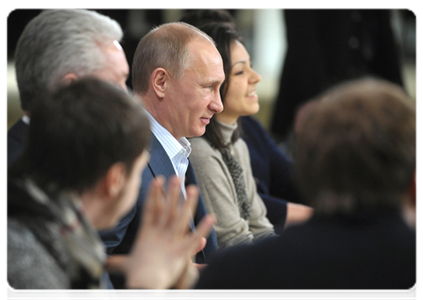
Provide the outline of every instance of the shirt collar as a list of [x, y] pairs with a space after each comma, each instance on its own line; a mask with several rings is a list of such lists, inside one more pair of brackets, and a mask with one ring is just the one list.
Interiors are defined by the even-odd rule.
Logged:
[[168, 155], [171, 159], [177, 155], [181, 150], [185, 150], [187, 158], [191, 152], [191, 146], [189, 141], [184, 137], [183, 137], [178, 140], [176, 140], [172, 134], [165, 128], [146, 110], [145, 111], [150, 121], [150, 126], [152, 132], [161, 144], [165, 150]]

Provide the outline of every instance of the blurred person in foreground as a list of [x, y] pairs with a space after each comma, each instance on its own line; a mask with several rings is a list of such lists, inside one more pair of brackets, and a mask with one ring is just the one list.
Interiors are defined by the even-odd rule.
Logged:
[[135, 202], [140, 183], [140, 174], [145, 167], [149, 158], [148, 146], [150, 138], [149, 122], [139, 102], [130, 97], [126, 92], [102, 81], [86, 78], [59, 89], [51, 95], [46, 94], [33, 105], [27, 143], [22, 154], [8, 171], [8, 282], [15, 289], [66, 289], [105, 288], [104, 267], [110, 271], [124, 273], [127, 288], [154, 288], [189, 287], [195, 282], [198, 271], [190, 262], [191, 256], [199, 246], [204, 235], [209, 233], [213, 220], [207, 216], [195, 233], [187, 234], [190, 211], [194, 208], [198, 197], [197, 187], [187, 187], [187, 202], [179, 204], [180, 184], [175, 177], [169, 183], [167, 196], [163, 192], [164, 179], [160, 177], [152, 183], [145, 209], [143, 223], [130, 255], [106, 258], [104, 248], [96, 231], [113, 227], [123, 215], [127, 213]]
[[413, 224], [415, 219], [416, 117], [414, 104], [400, 87], [382, 80], [367, 78], [339, 85], [318, 98], [299, 119], [296, 149], [298, 182], [300, 189], [315, 211], [313, 217], [306, 223], [288, 228], [281, 236], [250, 247], [232, 249], [214, 260], [202, 275], [196, 288], [267, 289], [410, 289], [416, 282], [416, 236]]

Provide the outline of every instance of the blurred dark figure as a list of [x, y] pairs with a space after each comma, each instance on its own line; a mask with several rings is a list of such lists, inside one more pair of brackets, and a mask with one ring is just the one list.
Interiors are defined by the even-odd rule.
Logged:
[[198, 283], [197, 288], [266, 289], [410, 289], [416, 282], [416, 236], [413, 224], [415, 217], [416, 120], [415, 107], [403, 90], [397, 86], [386, 81], [371, 79], [364, 79], [340, 85], [321, 97], [304, 111], [298, 122], [298, 137], [295, 154], [300, 189], [315, 211], [313, 217], [306, 223], [286, 229], [281, 236], [250, 247], [231, 249], [216, 258], [205, 270]]
[[279, 141], [287, 141], [293, 133], [293, 124], [295, 113], [299, 106], [328, 88], [345, 80], [356, 79], [367, 75], [381, 78], [402, 86], [403, 82], [401, 72], [399, 50], [391, 26], [391, 10], [284, 10], [288, 48], [280, 81], [279, 92], [276, 100], [271, 127], [271, 131]]

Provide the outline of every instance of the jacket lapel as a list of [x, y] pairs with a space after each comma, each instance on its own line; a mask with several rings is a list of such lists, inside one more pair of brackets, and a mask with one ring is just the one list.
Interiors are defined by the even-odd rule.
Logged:
[[154, 177], [156, 177], [159, 175], [163, 175], [167, 179], [175, 174], [174, 168], [168, 156], [163, 147], [154, 135], [152, 133], [152, 141], [150, 149], [150, 159], [148, 164], [151, 171]]
[[[150, 159], [148, 165], [154, 178], [159, 175], [163, 175], [167, 181], [171, 176], [176, 174], [171, 161], [169, 157], [163, 147], [157, 139], [153, 133], [152, 136], [152, 141], [150, 149]], [[205, 207], [200, 194], [200, 198], [197, 205], [197, 209], [193, 214], [194, 219], [199, 219], [198, 223], [206, 213]], [[187, 170], [186, 179], [188, 184], [196, 184], [197, 186], [197, 181], [195, 177], [194, 172], [190, 163]], [[203, 250], [197, 253], [197, 258], [200, 262], [204, 263], [206, 260], [206, 256]], [[207, 243], [211, 245], [205, 245], [213, 248], [212, 243], [217, 250], [217, 243], [215, 235], [212, 234], [214, 239], [214, 243], [209, 242]], [[196, 223], [192, 218], [189, 224], [192, 231], [195, 231], [195, 227], [194, 223]]]

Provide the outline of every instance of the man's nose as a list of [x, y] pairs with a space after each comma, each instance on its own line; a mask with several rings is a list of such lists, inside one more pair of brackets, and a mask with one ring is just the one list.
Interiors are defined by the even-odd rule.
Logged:
[[219, 113], [223, 111], [223, 105], [221, 100], [220, 93], [216, 93], [216, 94], [213, 98], [209, 105], [209, 109], [215, 113]]

